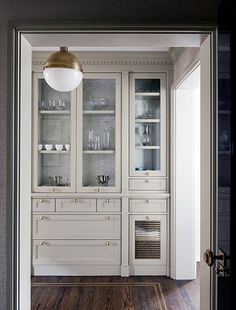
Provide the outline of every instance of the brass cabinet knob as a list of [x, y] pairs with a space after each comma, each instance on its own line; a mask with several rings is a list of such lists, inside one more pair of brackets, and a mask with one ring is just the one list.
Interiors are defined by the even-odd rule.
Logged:
[[49, 202], [45, 199], [40, 199], [40, 201], [38, 202], [43, 203], [47, 203]]
[[74, 199], [74, 203], [79, 203], [79, 199], [75, 198], [77, 199]]
[[41, 241], [40, 243], [40, 247], [41, 246], [47, 245], [46, 241]]
[[111, 241], [107, 241], [106, 244], [107, 246], [111, 246], [112, 244], [112, 242]]
[[108, 197], [107, 202], [108, 203], [110, 203], [110, 199]]
[[110, 218], [112, 217], [108, 216], [105, 218], [109, 221], [112, 219]]
[[43, 220], [47, 220], [47, 217], [45, 216], [40, 216], [40, 219]]
[[101, 189], [99, 188], [97, 188], [97, 192], [101, 192]]
[[145, 181], [146, 183], [150, 183], [149, 179], [146, 179]]
[[151, 219], [149, 218], [151, 217], [147, 216], [144, 218], [149, 221]]
[[145, 202], [149, 204], [150, 202], [151, 204], [151, 202], [148, 198]]

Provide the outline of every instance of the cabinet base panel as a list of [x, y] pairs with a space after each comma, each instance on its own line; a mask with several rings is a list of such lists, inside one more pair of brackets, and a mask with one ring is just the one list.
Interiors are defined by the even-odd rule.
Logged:
[[114, 276], [119, 275], [121, 274], [121, 270], [120, 265], [118, 266], [89, 266], [67, 265], [36, 265], [32, 267], [32, 275], [35, 276]]
[[150, 266], [144, 265], [146, 266], [140, 265], [136, 266], [132, 265], [134, 266], [131, 265], [129, 269], [130, 269], [130, 275], [137, 276], [166, 276], [167, 274], [167, 267], [166, 265], [160, 266]]

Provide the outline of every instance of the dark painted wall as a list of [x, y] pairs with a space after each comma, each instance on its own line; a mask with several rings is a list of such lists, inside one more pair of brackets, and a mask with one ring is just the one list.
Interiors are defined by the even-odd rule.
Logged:
[[7, 44], [9, 40], [7, 29], [9, 20], [20, 20], [25, 21], [30, 20], [35, 22], [44, 19], [57, 22], [62, 19], [74, 19], [80, 21], [88, 21], [99, 23], [111, 23], [160, 24], [164, 23], [183, 24], [196, 24], [200, 23], [208, 24], [216, 21], [217, 0], [118, 0], [0, 0], [0, 309], [3, 310], [7, 309], [6, 302], [6, 221], [6, 210], [8, 207], [6, 201], [6, 194], [7, 190], [6, 185], [7, 176], [6, 161], [7, 157], [6, 153], [7, 143], [7, 123], [6, 119], [7, 107], [7, 77], [8, 55]]

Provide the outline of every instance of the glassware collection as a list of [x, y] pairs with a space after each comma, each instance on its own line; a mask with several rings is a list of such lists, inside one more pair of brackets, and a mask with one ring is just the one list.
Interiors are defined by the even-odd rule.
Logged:
[[[64, 177], [60, 176], [50, 176], [48, 177], [50, 184], [50, 186], [70, 186], [70, 181], [69, 177], [62, 178]], [[64, 183], [63, 180], [63, 179], [65, 179]]]
[[88, 146], [88, 150], [109, 150], [110, 148], [110, 131], [106, 130], [103, 132], [102, 137], [102, 142], [100, 136], [101, 135], [94, 135], [94, 130], [89, 130], [88, 133], [88, 143], [87, 148]]
[[38, 150], [41, 151], [48, 151], [48, 152], [52, 151], [56, 152], [55, 151], [61, 152], [62, 151], [68, 151], [66, 152], [70, 151], [70, 144], [38, 144]]
[[90, 97], [88, 101], [88, 106], [91, 110], [96, 109], [94, 110], [99, 109], [106, 107], [108, 104], [108, 99], [104, 97], [100, 97], [94, 98], [95, 97]]
[[50, 100], [42, 100], [40, 104], [40, 110], [43, 111], [63, 111], [70, 110], [70, 103], [64, 100], [58, 99], [59, 100], [54, 100], [48, 99]]

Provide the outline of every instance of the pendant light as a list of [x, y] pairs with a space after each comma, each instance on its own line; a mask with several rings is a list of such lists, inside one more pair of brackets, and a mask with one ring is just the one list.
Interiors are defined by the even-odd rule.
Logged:
[[79, 86], [82, 80], [83, 76], [83, 72], [82, 67], [78, 59], [72, 54], [68, 51], [68, 47], [60, 47], [60, 51], [54, 53], [50, 55], [43, 68], [43, 74], [45, 79], [49, 86], [58, 91], [63, 92], [67, 92], [72, 90]]

